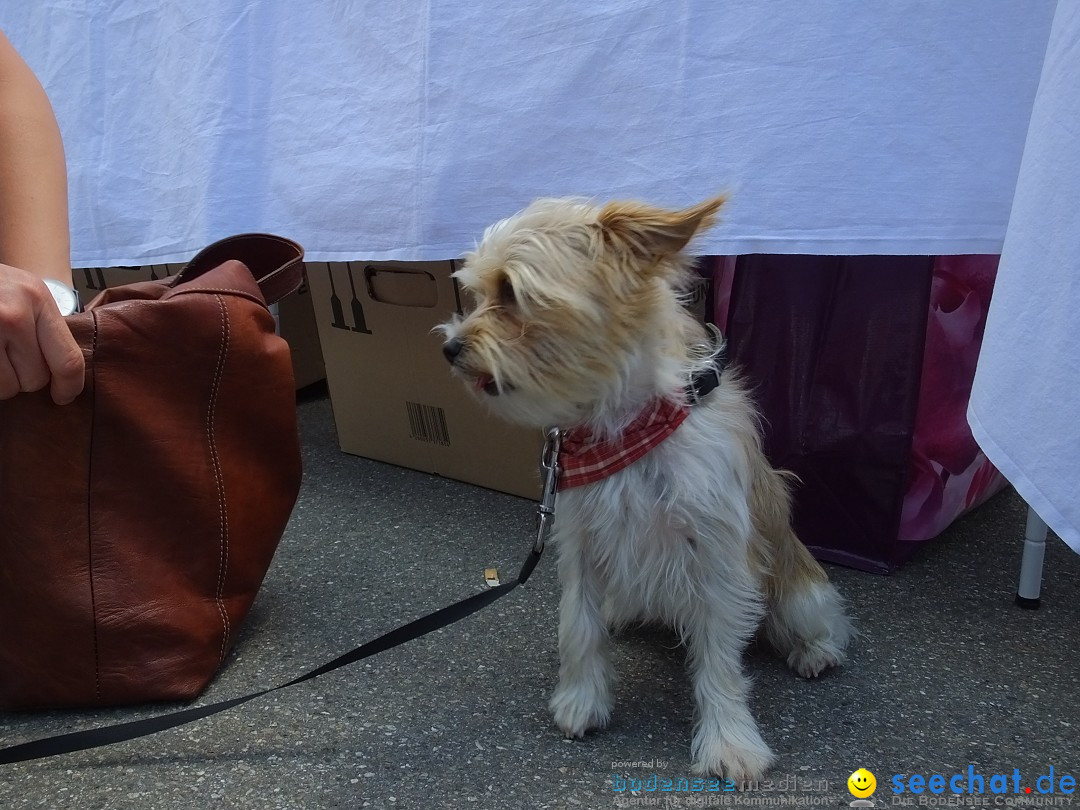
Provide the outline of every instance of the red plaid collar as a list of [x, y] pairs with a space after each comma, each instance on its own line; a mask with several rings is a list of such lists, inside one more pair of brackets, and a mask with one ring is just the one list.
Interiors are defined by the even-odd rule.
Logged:
[[562, 490], [596, 482], [625, 468], [639, 460], [673, 433], [689, 415], [689, 406], [667, 399], [656, 399], [617, 438], [597, 440], [589, 430], [579, 428], [571, 429], [563, 436], [559, 458], [560, 471], [557, 488]]

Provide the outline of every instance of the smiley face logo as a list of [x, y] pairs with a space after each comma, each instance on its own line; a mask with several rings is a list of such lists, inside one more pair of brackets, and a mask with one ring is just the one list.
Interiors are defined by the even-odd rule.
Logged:
[[876, 778], [871, 772], [861, 767], [850, 775], [847, 781], [849, 792], [854, 796], [858, 798], [864, 798], [873, 794], [876, 788]]
[[874, 774], [864, 768], [860, 768], [848, 777], [848, 792], [856, 798], [864, 799], [871, 794], [877, 789], [877, 781], [874, 777]]

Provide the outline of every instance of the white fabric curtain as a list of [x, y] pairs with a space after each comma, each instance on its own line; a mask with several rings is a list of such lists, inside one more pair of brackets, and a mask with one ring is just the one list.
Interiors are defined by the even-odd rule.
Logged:
[[691, 204], [724, 188], [734, 193], [723, 223], [697, 247], [710, 253], [943, 254], [1000, 251], [1054, 6], [1053, 0], [895, 0], [878, 4], [859, 0], [589, 0], [550, 0], [528, 6], [491, 0], [187, 0], [170, 4], [145, 0], [10, 0], [0, 3], [0, 24], [42, 79], [57, 109], [70, 160], [74, 262], [78, 266], [180, 262], [211, 240], [236, 232], [269, 229], [302, 242], [313, 260], [454, 258], [470, 248], [487, 225], [516, 211], [536, 196], [636, 197], [671, 206]]
[[1063, 0], [1058, 5], [1033, 110], [968, 412], [969, 423], [980, 446], [1026, 501], [1058, 535], [1080, 554], [1080, 2]]

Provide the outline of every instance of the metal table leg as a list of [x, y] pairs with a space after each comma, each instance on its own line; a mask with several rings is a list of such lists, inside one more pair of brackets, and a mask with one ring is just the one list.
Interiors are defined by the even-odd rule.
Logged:
[[1040, 595], [1044, 557], [1047, 534], [1047, 525], [1029, 506], [1027, 516], [1023, 553], [1018, 588], [1015, 600], [1016, 605], [1028, 609], [1038, 609], [1040, 604]]

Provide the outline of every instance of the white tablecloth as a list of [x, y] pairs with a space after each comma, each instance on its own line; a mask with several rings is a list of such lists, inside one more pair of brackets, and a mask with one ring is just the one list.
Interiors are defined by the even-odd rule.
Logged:
[[1080, 554], [1080, 2], [1065, 0], [1059, 4], [1032, 117], [967, 417], [977, 440], [990, 459], [1051, 528]]
[[398, 0], [394, 2], [282, 0], [35, 0], [0, 2], [0, 25], [37, 71], [56, 105], [70, 160], [74, 259], [77, 266], [180, 261], [216, 237], [248, 230], [273, 230], [301, 241], [313, 259], [440, 259], [460, 256], [489, 224], [541, 195], [633, 196], [672, 206], [692, 203], [723, 188], [735, 192], [725, 223], [698, 246], [707, 252], [954, 253], [1000, 251], [1054, 5], [1053, 0], [893, 0], [790, 0], [786, 2], [691, 0], [553, 0], [525, 5], [487, 0]]

